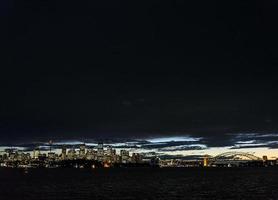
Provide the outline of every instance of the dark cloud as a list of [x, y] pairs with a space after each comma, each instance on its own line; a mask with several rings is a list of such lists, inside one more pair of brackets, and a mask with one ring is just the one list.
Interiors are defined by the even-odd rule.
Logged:
[[257, 144], [259, 145], [253, 144], [255, 145], [248, 145], [234, 146], [229, 149], [241, 149], [256, 148], [271, 148], [269, 145], [265, 144]]
[[[0, 79], [0, 139], [2, 143], [19, 143], [54, 140], [82, 140], [90, 139], [101, 140], [123, 138], [130, 139], [182, 135], [189, 135], [203, 138], [201, 142], [209, 147], [233, 146], [238, 139], [226, 133], [253, 132], [278, 132], [277, 77], [277, 16], [277, 4], [273, 1], [245, 1], [235, 0], [231, 2], [221, 1], [164, 1], [150, 0], [145, 2], [121, 1], [108, 0], [104, 1], [68, 1], [17, 0], [11, 1], [3, 0], [0, 5], [2, 31], [0, 33], [2, 55]], [[262, 142], [271, 138], [261, 138]]]
[[[116, 149], [127, 149], [133, 151], [137, 151], [142, 152], [148, 156], [168, 155], [171, 153], [179, 151], [185, 151], [208, 150], [214, 147], [222, 147], [227, 150], [230, 149], [240, 149], [259, 148], [278, 149], [278, 144], [277, 139], [278, 135], [274, 133], [230, 133], [225, 137], [208, 136], [200, 138], [201, 137], [196, 138], [188, 136], [162, 137], [153, 138], [149, 139], [134, 139], [122, 138], [102, 140], [83, 140], [73, 141], [75, 140], [67, 141], [63, 140], [59, 141], [53, 141], [51, 148], [54, 149], [61, 149], [62, 147], [71, 148], [79, 148], [81, 144], [86, 144], [88, 148], [95, 148], [98, 142], [103, 142], [105, 146], [111, 146]], [[31, 150], [36, 148], [40, 148], [42, 150], [49, 150], [50, 146], [47, 141], [41, 142], [14, 144], [16, 143], [2, 143], [2, 146], [11, 147], [23, 147], [24, 149]], [[216, 145], [215, 140], [217, 139], [220, 144]]]
[[183, 145], [187, 145], [198, 144], [198, 141], [171, 141], [169, 142], [155, 142], [142, 145], [141, 146], [142, 148], [147, 149], [162, 149], [168, 147], [174, 147]]
[[201, 150], [206, 149], [208, 148], [202, 145], [196, 145], [192, 146], [188, 145], [183, 145], [185, 146], [177, 146], [173, 148], [159, 148], [158, 151], [163, 152], [171, 152], [180, 151], [191, 150], [195, 151], [193, 150]]
[[188, 156], [180, 155], [160, 155], [159, 158], [162, 159], [173, 159], [188, 160], [203, 160], [204, 156], [205, 155], [186, 155]]

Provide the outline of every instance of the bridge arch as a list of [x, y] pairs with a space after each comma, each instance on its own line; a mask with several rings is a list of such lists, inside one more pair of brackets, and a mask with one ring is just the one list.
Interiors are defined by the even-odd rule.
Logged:
[[216, 157], [209, 158], [213, 161], [226, 160], [237, 160], [235, 159], [238, 155], [239, 156], [249, 159], [247, 160], [258, 161], [262, 160], [262, 159], [252, 154], [243, 152], [226, 152], [215, 156]]

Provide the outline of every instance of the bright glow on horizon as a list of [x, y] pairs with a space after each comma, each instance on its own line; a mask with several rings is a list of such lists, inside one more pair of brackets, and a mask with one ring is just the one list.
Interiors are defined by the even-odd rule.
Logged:
[[146, 139], [146, 141], [154, 143], [173, 142], [179, 142], [186, 141], [191, 142], [200, 141], [201, 138], [197, 138], [186, 136], [178, 136], [174, 137], [166, 137], [156, 138]]

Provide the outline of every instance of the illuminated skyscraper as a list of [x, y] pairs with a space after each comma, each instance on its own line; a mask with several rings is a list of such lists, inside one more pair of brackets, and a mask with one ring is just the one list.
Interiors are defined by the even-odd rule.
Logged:
[[129, 156], [129, 151], [125, 150], [121, 150], [120, 153], [121, 156]]
[[67, 154], [67, 150], [65, 146], [64, 147], [63, 145], [62, 150], [61, 156], [63, 160], [66, 159]]
[[85, 158], [86, 148], [85, 144], [84, 144], [80, 145], [80, 147], [79, 156], [83, 158], [84, 156]]
[[122, 162], [122, 163], [126, 163], [129, 162], [130, 158], [129, 155], [129, 151], [125, 150], [121, 150], [120, 153], [121, 158]]
[[111, 146], [108, 146], [107, 149], [107, 155], [111, 156], [113, 154], [113, 150]]
[[86, 153], [86, 159], [91, 160], [97, 160], [97, 151], [96, 151], [92, 149], [88, 149]]
[[101, 142], [99, 142], [97, 148], [97, 160], [102, 161], [103, 159], [104, 154], [103, 143]]
[[49, 151], [50, 153], [52, 149], [52, 145], [53, 141], [51, 139], [49, 142]]
[[98, 154], [99, 156], [103, 156], [104, 153], [103, 144], [101, 141], [100, 144], [99, 142], [97, 148]]
[[99, 142], [97, 148], [98, 149], [103, 149], [103, 142]]
[[205, 156], [203, 161], [203, 165], [204, 167], [208, 167], [209, 163], [209, 161], [208, 156]]
[[40, 151], [39, 148], [35, 148], [33, 151], [33, 157], [34, 159], [38, 159], [39, 155], [40, 155]]
[[76, 153], [75, 149], [70, 149], [68, 152], [68, 157], [69, 159], [73, 159], [76, 158]]

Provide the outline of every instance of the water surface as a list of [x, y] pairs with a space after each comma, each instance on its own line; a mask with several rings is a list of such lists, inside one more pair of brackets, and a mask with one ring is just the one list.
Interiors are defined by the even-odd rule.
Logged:
[[144, 199], [219, 199], [278, 199], [277, 191], [278, 187], [278, 168], [210, 168], [206, 169], [200, 168], [185, 168], [153, 169], [149, 168], [131, 169], [97, 169], [93, 170], [79, 169], [31, 169], [27, 174], [21, 169], [8, 169], [2, 168], [0, 171], [0, 200], [24, 199], [28, 200], [53, 199]]

